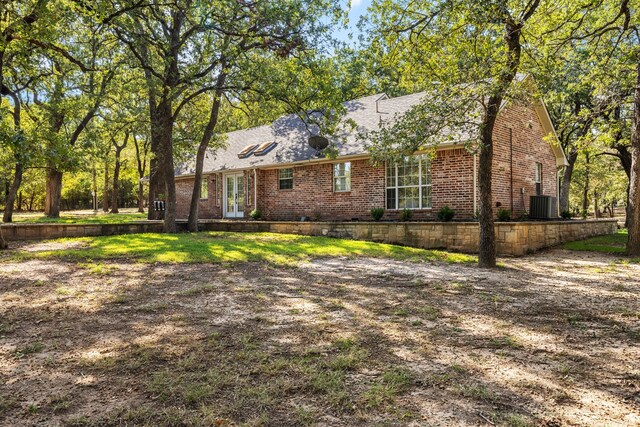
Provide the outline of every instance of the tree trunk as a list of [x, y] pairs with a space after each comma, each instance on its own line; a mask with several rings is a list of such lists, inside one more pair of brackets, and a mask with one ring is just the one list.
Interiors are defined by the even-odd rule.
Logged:
[[174, 233], [177, 231], [176, 224], [176, 196], [172, 141], [173, 118], [171, 104], [169, 100], [164, 100], [158, 105], [156, 118], [157, 124], [152, 123], [152, 128], [155, 124], [161, 132], [159, 136], [156, 156], [157, 160], [157, 173], [160, 183], [159, 187], [164, 190], [165, 211], [164, 212], [164, 224], [163, 231], [166, 233]]
[[570, 189], [570, 185], [572, 180], [572, 176], [578, 155], [578, 150], [574, 147], [571, 151], [567, 157], [568, 165], [564, 169], [561, 183], [560, 188], [560, 212], [570, 212], [569, 199]]
[[617, 143], [612, 146], [618, 153], [616, 156], [620, 161], [628, 180], [626, 190], [626, 200], [625, 219], [625, 223], [624, 225], [627, 229], [629, 226], [629, 220], [631, 213], [629, 207], [630, 206], [629, 202], [630, 186], [631, 179], [632, 157], [628, 145]]
[[63, 172], [59, 171], [54, 167], [50, 166], [47, 171], [46, 183], [45, 206], [45, 215], [50, 218], [59, 218], [60, 214], [60, 207], [62, 184]]
[[196, 160], [196, 169], [194, 179], [194, 183], [190, 205], [187, 227], [188, 231], [193, 232], [198, 232], [199, 207], [199, 203], [201, 195], [203, 164], [204, 157], [206, 152], [206, 147], [201, 144], [199, 145]]
[[138, 212], [140, 213], [144, 213], [144, 186], [141, 180], [143, 178], [141, 177], [138, 183]]
[[497, 105], [490, 100], [490, 103], [484, 118], [481, 133], [481, 142], [478, 173], [478, 181], [480, 193], [479, 216], [479, 258], [478, 265], [482, 268], [492, 268], [496, 266], [496, 252], [493, 207], [491, 182], [492, 178], [493, 144], [492, 133], [501, 100], [497, 100]]
[[6, 249], [8, 246], [7, 242], [4, 238], [2, 228], [2, 224], [0, 224], [0, 250]]
[[589, 170], [590, 160], [589, 153], [585, 153], [585, 182], [583, 190], [582, 211], [583, 216], [588, 216], [589, 200], [589, 191], [590, 177]]
[[624, 227], [628, 229], [630, 228], [629, 223], [630, 218], [632, 214], [631, 212], [630, 199], [630, 182], [629, 180], [626, 190], [626, 197], [625, 216], [625, 220]]
[[637, 58], [636, 71], [636, 85], [634, 93], [634, 110], [633, 127], [631, 139], [631, 166], [629, 199], [628, 233], [627, 250], [628, 254], [632, 256], [640, 256], [640, 58]]
[[[190, 232], [198, 232], [199, 204], [201, 193], [201, 187], [203, 167], [204, 160], [208, 146], [213, 136], [218, 119], [220, 106], [221, 102], [222, 90], [218, 89], [215, 94], [210, 114], [209, 120], [207, 124], [197, 151], [196, 162], [196, 166], [194, 184], [191, 200], [187, 227]], [[217, 80], [217, 87], [220, 88], [223, 86], [226, 79], [226, 74], [222, 71]]]
[[118, 198], [119, 194], [119, 177], [121, 166], [121, 154], [124, 149], [127, 145], [129, 137], [129, 133], [128, 130], [125, 134], [123, 142], [121, 145], [118, 145], [114, 139], [113, 144], [115, 148], [115, 160], [113, 181], [112, 196], [112, 208], [111, 213], [115, 214], [119, 213], [119, 202]]
[[116, 150], [116, 158], [115, 162], [113, 179], [112, 190], [111, 205], [111, 209], [110, 213], [115, 214], [119, 214], [119, 202], [118, 198], [119, 194], [118, 195], [119, 189], [119, 176], [121, 163], [120, 162], [120, 152]]
[[106, 158], [105, 156], [104, 178], [103, 199], [103, 212], [107, 213], [109, 210], [109, 174], [108, 153]]
[[480, 130], [480, 149], [478, 179], [480, 194], [479, 231], [479, 250], [478, 265], [482, 268], [494, 268], [496, 264], [496, 249], [492, 197], [493, 132], [503, 99], [513, 82], [517, 74], [521, 58], [521, 34], [524, 21], [530, 18], [537, 8], [539, 3], [532, 2], [529, 9], [524, 15], [523, 21], [517, 22], [509, 15], [505, 17], [503, 37], [507, 48], [505, 62], [505, 70], [496, 77], [498, 86], [488, 98]]
[[194, 181], [187, 226], [188, 231], [193, 232], [198, 232], [199, 204], [201, 193], [201, 187], [203, 167], [204, 158], [206, 153], [207, 145], [201, 142], [198, 148], [196, 159], [196, 167]]
[[95, 214], [96, 212], [97, 214], [97, 189], [98, 191], [97, 182], [97, 175], [95, 165], [95, 163], [92, 167], [92, 208]]
[[136, 135], [134, 132], [133, 139], [135, 148], [136, 156], [137, 167], [139, 179], [138, 184], [138, 212], [144, 213], [144, 186], [142, 180], [144, 178], [146, 167], [146, 162], [148, 151], [149, 143], [147, 138], [145, 137], [144, 141], [141, 148]]
[[12, 216], [14, 208], [16, 197], [20, 186], [22, 181], [23, 173], [23, 167], [22, 163], [18, 162], [15, 165], [15, 169], [13, 182], [11, 186], [7, 195], [4, 213], [3, 216], [3, 222], [8, 223], [12, 222]]

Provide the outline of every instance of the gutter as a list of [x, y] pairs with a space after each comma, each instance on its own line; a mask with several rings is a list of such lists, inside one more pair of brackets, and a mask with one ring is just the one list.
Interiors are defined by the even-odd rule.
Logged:
[[[203, 171], [203, 174], [219, 173], [235, 173], [254, 170], [265, 170], [280, 169], [311, 164], [333, 163], [357, 160], [365, 160], [370, 158], [371, 156], [367, 154], [353, 154], [351, 155], [339, 156], [335, 158], [311, 158], [304, 160], [293, 162], [271, 164], [258, 167], [254, 165], [246, 167], [234, 169], [222, 169], [206, 171]], [[460, 142], [450, 142], [448, 143], [439, 144], [436, 148], [437, 151], [443, 151], [447, 150], [465, 148], [466, 143]], [[176, 175], [174, 179], [184, 179], [193, 178], [195, 174], [185, 174], [181, 175]], [[414, 154], [428, 153], [430, 151], [416, 151]]]

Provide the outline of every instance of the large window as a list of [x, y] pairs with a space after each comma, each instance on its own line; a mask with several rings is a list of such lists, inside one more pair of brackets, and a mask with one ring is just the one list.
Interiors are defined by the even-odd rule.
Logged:
[[208, 176], [207, 178], [206, 176], [201, 179], [201, 183], [200, 198], [203, 199], [208, 199]]
[[333, 175], [334, 185], [334, 192], [347, 192], [351, 190], [351, 162], [346, 162], [344, 163], [340, 163], [334, 164], [334, 171]]
[[280, 190], [287, 189], [293, 189], [293, 168], [288, 168], [286, 169], [278, 169], [279, 187]]
[[397, 164], [393, 164], [387, 163], [386, 170], [386, 197], [387, 209], [420, 209], [431, 208], [431, 198], [432, 192], [431, 171], [430, 158], [426, 155], [420, 155], [418, 156], [406, 156]]

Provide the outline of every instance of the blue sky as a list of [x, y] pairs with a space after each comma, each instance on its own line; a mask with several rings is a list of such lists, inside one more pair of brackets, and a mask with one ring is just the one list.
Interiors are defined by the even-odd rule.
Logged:
[[348, 35], [351, 31], [356, 41], [358, 36], [357, 24], [360, 18], [366, 11], [372, 0], [351, 0], [351, 8], [349, 12], [349, 28], [345, 29], [341, 29], [335, 32], [337, 38], [342, 41], [349, 42]]

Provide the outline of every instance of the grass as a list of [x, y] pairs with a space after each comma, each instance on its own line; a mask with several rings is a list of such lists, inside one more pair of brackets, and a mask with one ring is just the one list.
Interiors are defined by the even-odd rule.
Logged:
[[450, 263], [468, 263], [477, 261], [475, 256], [436, 250], [429, 250], [363, 241], [269, 233], [202, 232], [189, 234], [160, 234], [154, 233], [60, 239], [56, 242], [77, 242], [86, 243], [82, 247], [78, 247], [31, 253], [24, 251], [18, 252], [18, 257], [57, 258], [88, 261], [119, 258], [149, 263], [197, 263], [210, 262], [214, 263], [233, 262], [265, 261], [277, 264], [290, 264], [318, 257], [380, 257], [408, 261], [442, 261]]
[[14, 358], [20, 359], [28, 355], [37, 353], [41, 352], [44, 348], [43, 344], [39, 342], [32, 342], [14, 352]]
[[364, 394], [365, 408], [374, 408], [385, 404], [393, 402], [395, 397], [407, 390], [413, 382], [413, 374], [408, 370], [403, 368], [395, 367], [385, 371], [381, 381], [374, 383]]
[[99, 213], [62, 213], [59, 218], [50, 218], [39, 213], [29, 213], [13, 214], [13, 223], [46, 223], [69, 224], [114, 224], [135, 221], [146, 220], [148, 214], [144, 213], [128, 213], [110, 214], [101, 212]]
[[620, 254], [626, 252], [627, 234], [628, 234], [626, 229], [621, 229], [615, 234], [594, 237], [589, 239], [565, 243], [563, 246], [564, 249], [579, 251], [588, 251], [606, 253], [616, 253]]

